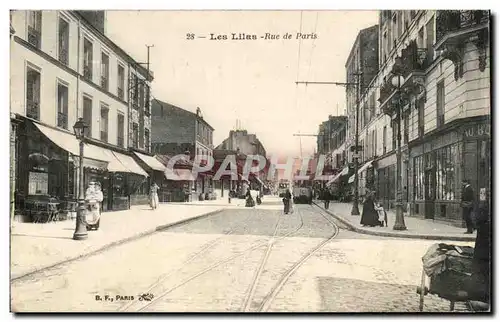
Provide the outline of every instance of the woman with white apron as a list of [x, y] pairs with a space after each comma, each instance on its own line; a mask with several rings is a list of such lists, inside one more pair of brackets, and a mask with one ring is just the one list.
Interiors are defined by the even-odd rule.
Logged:
[[150, 189], [150, 205], [153, 210], [157, 209], [157, 208], [159, 204], [159, 200], [157, 191], [159, 190], [159, 186], [154, 182], [153, 182]]
[[93, 181], [89, 183], [89, 187], [87, 188], [85, 196], [85, 200], [87, 205], [87, 214], [86, 216], [87, 230], [98, 230], [99, 228], [101, 212], [100, 209], [100, 204], [103, 200], [103, 194], [101, 190], [100, 185]]

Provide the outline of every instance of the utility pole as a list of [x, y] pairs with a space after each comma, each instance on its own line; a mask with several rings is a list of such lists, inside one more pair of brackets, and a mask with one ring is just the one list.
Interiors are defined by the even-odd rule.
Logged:
[[351, 215], [356, 216], [360, 216], [359, 209], [359, 179], [358, 175], [359, 163], [359, 151], [362, 149], [359, 146], [359, 114], [360, 92], [360, 77], [363, 73], [360, 72], [352, 74], [357, 77], [355, 82], [317, 82], [299, 81], [295, 84], [307, 84], [332, 85], [343, 86], [347, 87], [352, 86], [356, 89], [356, 111], [355, 118], [356, 122], [355, 127], [355, 145], [353, 149], [353, 159], [355, 175], [354, 184], [354, 197], [353, 206], [351, 211]]

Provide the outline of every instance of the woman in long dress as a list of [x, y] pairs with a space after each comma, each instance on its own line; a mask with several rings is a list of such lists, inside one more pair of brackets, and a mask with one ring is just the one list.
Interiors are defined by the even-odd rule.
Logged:
[[378, 213], [375, 208], [374, 197], [374, 193], [370, 191], [370, 192], [367, 193], [366, 198], [363, 204], [363, 208], [360, 225], [367, 226], [373, 227], [379, 225], [379, 218]]
[[99, 228], [101, 212], [100, 209], [100, 204], [103, 200], [103, 194], [100, 185], [93, 181], [90, 182], [85, 194], [85, 198], [88, 208], [88, 212], [86, 218], [87, 226], [87, 230], [95, 229], [96, 230]]
[[150, 188], [150, 205], [153, 210], [157, 209], [159, 202], [158, 194], [159, 186], [154, 182], [153, 182]]

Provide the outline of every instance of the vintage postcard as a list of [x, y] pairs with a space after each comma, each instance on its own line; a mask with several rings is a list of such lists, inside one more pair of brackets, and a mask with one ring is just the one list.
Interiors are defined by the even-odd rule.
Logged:
[[491, 11], [484, 10], [10, 10], [10, 311], [15, 313], [42, 312], [213, 312], [436, 313], [451, 312], [490, 312], [492, 150], [491, 145]]

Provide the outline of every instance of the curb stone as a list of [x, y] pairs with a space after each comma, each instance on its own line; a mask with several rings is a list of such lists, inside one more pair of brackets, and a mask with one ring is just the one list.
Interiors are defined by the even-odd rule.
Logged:
[[10, 281], [11, 283], [31, 276], [44, 271], [57, 268], [58, 267], [72, 262], [77, 260], [82, 259], [96, 255], [112, 248], [141, 238], [169, 228], [185, 224], [190, 222], [194, 220], [202, 219], [209, 216], [214, 215], [223, 211], [225, 209], [217, 209], [219, 210], [212, 211], [196, 216], [188, 218], [178, 221], [156, 227], [137, 234], [132, 236], [121, 239], [104, 245], [94, 250], [60, 261], [56, 263], [52, 264], [26, 272], [14, 277], [11, 277]]
[[348, 227], [348, 230], [363, 234], [378, 236], [387, 237], [391, 237], [404, 238], [415, 239], [436, 240], [459, 241], [471, 242], [475, 241], [475, 237], [461, 236], [463, 237], [455, 236], [432, 235], [414, 234], [404, 234], [393, 232], [385, 232], [373, 231], [361, 228], [354, 225], [350, 222], [339, 215], [337, 215], [330, 211], [323, 208], [315, 202], [313, 200], [313, 204], [333, 217], [341, 222]]

